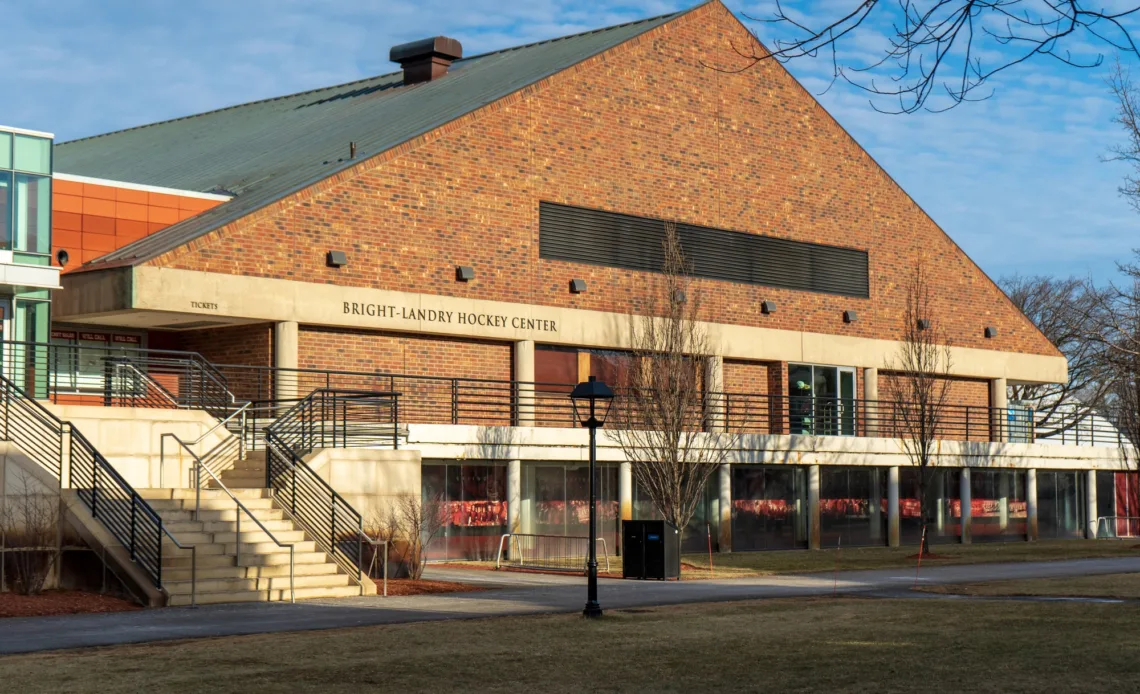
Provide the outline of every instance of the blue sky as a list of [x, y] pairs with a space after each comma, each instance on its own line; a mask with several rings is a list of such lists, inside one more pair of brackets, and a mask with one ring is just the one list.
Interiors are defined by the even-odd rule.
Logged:
[[[0, 77], [0, 124], [51, 131], [64, 140], [392, 71], [386, 55], [393, 44], [440, 33], [461, 39], [467, 54], [553, 37], [672, 11], [694, 3], [663, 0], [527, 0], [521, 4], [490, 0], [341, 0], [325, 2], [291, 0], [55, 0], [50, 2], [0, 0], [0, 41], [10, 59]], [[949, 234], [993, 277], [1016, 272], [1110, 276], [1117, 260], [1127, 259], [1140, 242], [1140, 218], [1116, 192], [1127, 167], [1100, 159], [1123, 136], [1111, 120], [1115, 106], [1105, 84], [1108, 66], [1085, 71], [1040, 59], [996, 80], [994, 98], [945, 112], [895, 116], [876, 113], [858, 90], [839, 84], [826, 91], [830, 63], [810, 60], [789, 65], [792, 72]], [[851, 0], [819, 0], [791, 5], [805, 17], [826, 17]], [[875, 50], [876, 35], [872, 26], [844, 48], [854, 56]], [[761, 17], [771, 12], [766, 0], [727, 1], [729, 8]], [[772, 27], [750, 24], [765, 40], [777, 33]]]

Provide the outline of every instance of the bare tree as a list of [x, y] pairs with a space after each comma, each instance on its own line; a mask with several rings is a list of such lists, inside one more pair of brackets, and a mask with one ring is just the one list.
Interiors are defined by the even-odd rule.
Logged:
[[1108, 82], [1109, 87], [1117, 101], [1117, 111], [1113, 120], [1125, 132], [1126, 143], [1112, 147], [1109, 154], [1105, 159], [1109, 161], [1123, 161], [1131, 166], [1131, 174], [1125, 177], [1125, 182], [1118, 189], [1136, 211], [1140, 212], [1140, 94], [1131, 79], [1130, 74], [1117, 59]]
[[[40, 593], [61, 559], [61, 538], [60, 533], [62, 517], [58, 491], [45, 488], [24, 472], [17, 469], [11, 477], [16, 481], [0, 498], [0, 551], [2, 555], [0, 571], [3, 575], [3, 583], [9, 584], [16, 593], [30, 595]], [[4, 474], [1, 465], [0, 474]]]
[[676, 224], [665, 222], [663, 245], [663, 280], [652, 307], [642, 316], [630, 318], [631, 362], [619, 390], [607, 428], [632, 464], [633, 477], [663, 518], [683, 532], [704, 497], [705, 484], [714, 469], [727, 459], [736, 439], [724, 431], [723, 416], [712, 416], [714, 431], [704, 432], [706, 420], [703, 374], [705, 365], [712, 355], [708, 335], [699, 320], [700, 296], [693, 289]]
[[[1128, 27], [1140, 7], [1106, 8], [1106, 4], [1084, 0], [852, 0], [817, 19], [775, 0], [775, 10], [767, 17], [743, 16], [761, 25], [789, 31], [787, 36], [775, 39], [769, 52], [757, 41], [733, 48], [746, 59], [739, 72], [771, 57], [781, 62], [830, 53], [833, 83], [841, 79], [874, 97], [885, 97], [898, 106], [875, 109], [892, 113], [909, 113], [922, 109], [945, 110], [966, 101], [988, 99], [987, 84], [995, 75], [1037, 58], [1046, 58], [1081, 69], [1101, 65], [1104, 57], [1097, 45], [1116, 52], [1138, 54]], [[871, 59], [849, 58], [866, 54], [867, 35], [882, 32], [882, 42]], [[936, 95], [946, 100], [931, 108], [926, 103]]]
[[[952, 365], [950, 340], [932, 319], [932, 292], [925, 260], [919, 260], [906, 288], [903, 333], [897, 355], [885, 365], [891, 373], [885, 384], [886, 405], [890, 408], [895, 436], [901, 440], [904, 452], [918, 473], [918, 492], [923, 526], [928, 528], [933, 522], [936, 506], [932, 497], [933, 486], [935, 444], [944, 426], [951, 382], [945, 377]], [[929, 552], [930, 537], [926, 534], [919, 551], [921, 555]]]
[[1036, 436], [1040, 438], [1059, 434], [1079, 426], [1102, 405], [1111, 385], [1104, 359], [1104, 347], [1098, 341], [1087, 339], [1088, 332], [1094, 327], [1100, 290], [1078, 277], [1061, 278], [1015, 275], [1003, 278], [998, 282], [1010, 299], [1065, 356], [1068, 363], [1068, 381], [1061, 384], [1024, 384], [1010, 386], [1012, 400], [1030, 403], [1036, 412]]
[[407, 568], [409, 579], [420, 580], [427, 562], [427, 552], [431, 543], [445, 527], [447, 521], [446, 506], [439, 495], [425, 496], [411, 491], [396, 496], [383, 514], [372, 514], [371, 523], [374, 527], [375, 537], [379, 540], [388, 540], [398, 553], [401, 563]]
[[1140, 249], [1134, 262], [1119, 265], [1123, 281], [1111, 283], [1097, 292], [1097, 302], [1094, 308], [1092, 326], [1087, 338], [1103, 348], [1109, 387], [1105, 403], [1105, 413], [1123, 437], [1126, 462], [1130, 457], [1132, 466], [1140, 469], [1140, 367]]

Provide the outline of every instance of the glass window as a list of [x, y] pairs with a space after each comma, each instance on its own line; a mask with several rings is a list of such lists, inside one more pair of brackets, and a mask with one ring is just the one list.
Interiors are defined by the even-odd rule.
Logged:
[[820, 502], [820, 540], [822, 548], [885, 545], [887, 541], [887, 522], [886, 503], [887, 469], [871, 467], [855, 468], [832, 467], [821, 467]]
[[420, 472], [424, 497], [441, 496], [447, 519], [444, 528], [428, 550], [429, 557], [433, 559], [494, 559], [498, 546], [499, 539], [506, 526], [506, 465], [425, 465]]
[[853, 436], [855, 432], [856, 417], [855, 374], [853, 368], [843, 367], [791, 364], [789, 368], [789, 417], [792, 434]]
[[51, 141], [47, 139], [23, 135], [15, 135], [14, 157], [13, 168], [19, 170], [42, 174], [51, 174]]
[[51, 187], [51, 177], [16, 174], [14, 198], [15, 216], [14, 250], [46, 254], [50, 253]]
[[1085, 481], [1083, 473], [1072, 471], [1042, 471], [1037, 472], [1038, 498], [1038, 526], [1040, 538], [1081, 538], [1084, 532]]
[[791, 466], [771, 467], [732, 465], [732, 551], [804, 548], [808, 543], [807, 520], [806, 472], [804, 468]]
[[11, 249], [12, 189], [12, 182], [11, 173], [0, 170], [0, 248]]
[[[960, 469], [927, 469], [927, 498], [933, 507], [930, 519], [934, 526], [926, 528], [927, 539], [932, 545], [945, 540], [960, 541], [961, 533], [961, 504], [960, 500], [961, 474]], [[917, 545], [921, 540], [924, 522], [920, 489], [922, 472], [920, 468], [908, 467], [900, 469], [900, 529], [901, 541], [905, 544]]]
[[971, 475], [971, 511], [972, 515], [971, 534], [974, 542], [1025, 540], [1027, 531], [1027, 510], [1025, 498], [1025, 472], [1021, 470], [972, 470]]
[[0, 168], [11, 168], [11, 159], [12, 137], [11, 133], [0, 132]]

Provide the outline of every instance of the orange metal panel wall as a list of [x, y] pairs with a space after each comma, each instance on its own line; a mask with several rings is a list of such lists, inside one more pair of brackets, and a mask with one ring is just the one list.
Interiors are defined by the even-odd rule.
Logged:
[[63, 272], [74, 270], [82, 264], [219, 204], [219, 201], [55, 179], [53, 183], [53, 220], [52, 261], [55, 265], [57, 253], [61, 248], [68, 252], [70, 259]]

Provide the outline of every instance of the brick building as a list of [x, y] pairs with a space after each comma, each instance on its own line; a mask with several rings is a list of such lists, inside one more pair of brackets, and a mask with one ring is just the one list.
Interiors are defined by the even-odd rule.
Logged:
[[[1064, 381], [1066, 360], [997, 287], [779, 63], [769, 60], [744, 71], [735, 46], [755, 39], [715, 0], [671, 15], [466, 58], [454, 40], [438, 38], [397, 47], [400, 72], [55, 145], [54, 252], [70, 258], [53, 301], [53, 342], [60, 346], [123, 345], [195, 352], [227, 371], [236, 396], [252, 399], [301, 397], [322, 384], [371, 389], [398, 376], [412, 444], [419, 436], [424, 489], [438, 489], [451, 501], [483, 504], [480, 524], [456, 522], [446, 551], [472, 553], [470, 537], [496, 537], [505, 528], [554, 533], [581, 530], [573, 509], [583, 493], [582, 459], [556, 460], [536, 451], [473, 455], [479, 432], [429, 427], [528, 423], [479, 405], [522, 383], [562, 384], [619, 371], [630, 316], [651, 312], [663, 287], [658, 258], [665, 221], [675, 222], [694, 266], [693, 284], [716, 355], [712, 375], [725, 393], [755, 398], [820, 397], [847, 407], [876, 398], [902, 334], [907, 281], [918, 263], [927, 268], [935, 291], [930, 319], [951, 341], [952, 401], [972, 429], [955, 436], [960, 441], [994, 442], [992, 407], [1005, 414], [1008, 383]], [[858, 430], [815, 431], [804, 419], [767, 424], [756, 450], [756, 459], [724, 469], [699, 517], [719, 525], [721, 549], [807, 546], [844, 536], [844, 544], [886, 542], [888, 518], [905, 517], [908, 472], [883, 445], [807, 454], [792, 434], [858, 436]], [[1083, 533], [1096, 505], [1091, 463], [1071, 456], [1039, 465], [1022, 451], [973, 476], [946, 462], [946, 534], [960, 534], [964, 500], [1001, 499], [1003, 517], [993, 536], [1034, 536], [1025, 502], [1039, 467], [1054, 467], [1081, 507], [1053, 529], [1060, 535]], [[610, 448], [602, 494], [621, 514], [649, 512]], [[838, 510], [820, 534], [819, 504], [860, 497], [868, 501], [858, 522]], [[782, 445], [798, 463], [766, 456]]]

